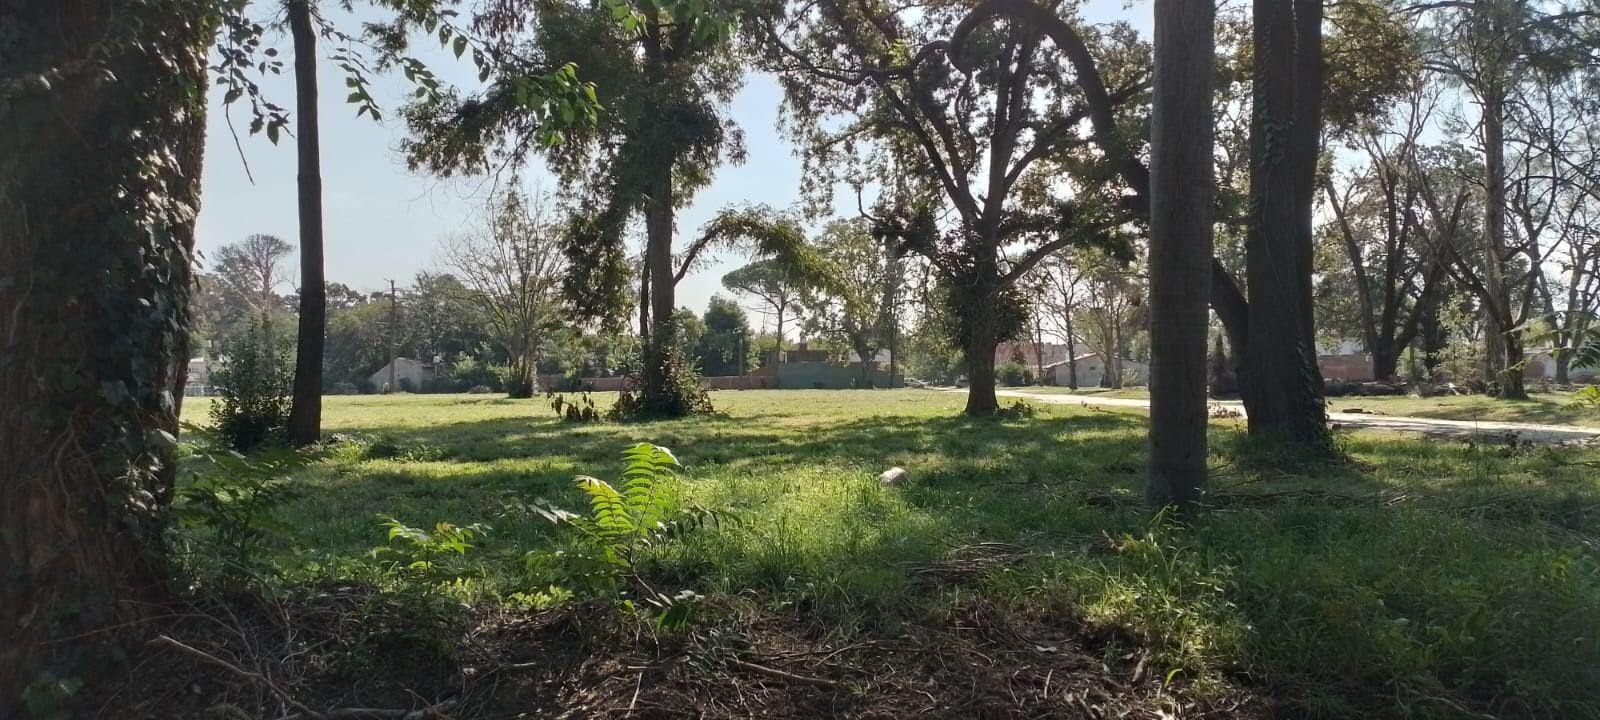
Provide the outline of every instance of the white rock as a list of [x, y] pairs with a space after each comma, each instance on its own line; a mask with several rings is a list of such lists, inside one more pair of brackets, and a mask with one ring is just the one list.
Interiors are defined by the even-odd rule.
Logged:
[[885, 471], [878, 476], [878, 481], [885, 485], [902, 485], [909, 481], [910, 477], [908, 471], [903, 468], [896, 466]]

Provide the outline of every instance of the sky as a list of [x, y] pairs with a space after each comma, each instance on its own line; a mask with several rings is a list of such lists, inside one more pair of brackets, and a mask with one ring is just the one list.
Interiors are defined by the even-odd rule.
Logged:
[[[386, 114], [382, 122], [355, 116], [355, 106], [346, 104], [342, 71], [324, 58], [319, 67], [326, 278], [364, 292], [387, 288], [391, 278], [404, 287], [418, 271], [440, 270], [439, 243], [444, 237], [473, 227], [487, 192], [482, 178], [446, 180], [408, 171], [398, 151], [406, 127], [396, 116], [409, 86], [402, 78], [374, 76], [374, 96]], [[196, 243], [204, 259], [220, 247], [259, 232], [297, 243], [296, 161], [293, 137], [285, 136], [276, 147], [264, 137], [244, 134], [250, 120], [247, 106], [232, 108], [232, 125], [239, 131], [237, 147], [221, 102], [223, 89], [214, 86], [208, 122], [201, 211]], [[787, 209], [798, 201], [802, 164], [775, 127], [782, 93], [774, 77], [752, 72], [728, 112], [744, 131], [749, 158], [741, 165], [725, 165], [717, 171], [715, 181], [678, 214], [679, 237], [689, 237], [721, 207], [749, 202]], [[678, 303], [700, 312], [714, 293], [729, 294], [719, 285], [722, 275], [749, 260], [739, 254], [725, 254], [679, 284]], [[1081, 14], [1092, 23], [1126, 19], [1148, 35], [1150, 6], [1145, 0], [1087, 0]], [[270, 32], [266, 41], [282, 49], [283, 74], [261, 83], [266, 97], [292, 111], [294, 97], [288, 37]], [[439, 52], [420, 56], [443, 80], [476, 84], [468, 63]], [[298, 277], [298, 259], [291, 258], [283, 269], [292, 283]], [[543, 189], [559, 194], [557, 182], [542, 180]], [[353, 18], [331, 14], [330, 19], [344, 27]], [[839, 212], [854, 212], [853, 197]], [[320, 48], [325, 57], [330, 49], [325, 41]]]

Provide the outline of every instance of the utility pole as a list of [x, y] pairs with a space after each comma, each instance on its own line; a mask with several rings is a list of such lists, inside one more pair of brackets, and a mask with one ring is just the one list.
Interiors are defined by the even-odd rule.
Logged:
[[398, 311], [396, 287], [395, 281], [390, 278], [389, 282], [391, 287], [390, 294], [391, 305], [389, 343], [390, 347], [389, 380], [388, 384], [390, 393], [397, 392], [399, 388], [396, 383], [397, 346], [398, 328]]

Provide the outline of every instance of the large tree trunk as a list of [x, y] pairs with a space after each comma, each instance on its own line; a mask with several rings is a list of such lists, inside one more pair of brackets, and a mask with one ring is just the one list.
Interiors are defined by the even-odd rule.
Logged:
[[1314, 445], [1327, 445], [1326, 417], [1312, 331], [1309, 211], [1320, 131], [1320, 0], [1255, 0], [1254, 7], [1255, 88], [1251, 124], [1251, 188], [1254, 215], [1247, 236], [1247, 278], [1250, 306], [1241, 388], [1252, 435], [1268, 435]]
[[311, 14], [311, 0], [290, 0], [286, 6], [295, 52], [295, 74], [297, 105], [298, 197], [301, 279], [296, 357], [291, 410], [288, 423], [288, 432], [291, 443], [297, 446], [307, 446], [320, 441], [323, 348], [325, 341], [326, 309], [318, 104], [316, 37]]
[[18, 715], [22, 689], [46, 669], [63, 676], [90, 676], [117, 655], [83, 652], [78, 643], [125, 639], [164, 594], [166, 571], [160, 537], [173, 486], [177, 416], [173, 388], [181, 387], [187, 352], [192, 252], [203, 144], [208, 5], [198, 0], [153, 0], [118, 5], [84, 0], [14, 0], [0, 5], [0, 225], [0, 362], [7, 380], [0, 383], [0, 602], [0, 717]]
[[1152, 506], [1189, 505], [1199, 498], [1205, 485], [1208, 411], [1206, 396], [1209, 272], [1212, 243], [1209, 207], [1213, 180], [1211, 71], [1214, 51], [1214, 4], [1189, 0], [1157, 0], [1155, 7], [1155, 59], [1151, 175], [1150, 276], [1151, 387], [1150, 458], [1146, 499]]
[[1505, 101], [1503, 92], [1492, 82], [1483, 100], [1482, 118], [1485, 165], [1485, 203], [1482, 241], [1483, 267], [1483, 283], [1492, 297], [1486, 298], [1488, 378], [1495, 383], [1497, 397], [1508, 399], [1525, 399], [1527, 395], [1521, 369], [1521, 345], [1512, 320], [1512, 292], [1506, 277], [1504, 245], [1506, 205], [1505, 192], [1504, 132]]
[[672, 250], [674, 215], [671, 166], [659, 169], [651, 184], [646, 211], [646, 245], [645, 260], [650, 276], [655, 280], [650, 286], [651, 328], [649, 341], [645, 350], [644, 393], [646, 407], [665, 409], [670, 404], [665, 397], [669, 364], [674, 361], [671, 355], [677, 334], [672, 326], [672, 317], [675, 307], [675, 289], [673, 281]]
[[998, 409], [996, 389], [995, 354], [998, 344], [991, 316], [986, 315], [972, 319], [966, 350], [969, 385], [965, 414], [974, 417], [985, 417], [993, 415]]

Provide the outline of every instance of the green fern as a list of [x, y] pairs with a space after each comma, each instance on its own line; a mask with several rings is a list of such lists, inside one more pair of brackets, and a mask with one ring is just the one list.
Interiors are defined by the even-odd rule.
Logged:
[[589, 512], [586, 516], [556, 508], [543, 501], [524, 507], [556, 523], [567, 525], [577, 530], [593, 552], [568, 555], [533, 551], [528, 557], [529, 564], [549, 561], [559, 555], [570, 571], [576, 559], [583, 567], [573, 575], [592, 585], [614, 591], [629, 581], [644, 591], [645, 601], [661, 610], [665, 625], [680, 625], [687, 621], [690, 603], [699, 596], [686, 592], [671, 597], [651, 589], [635, 570], [641, 549], [691, 530], [727, 521], [731, 515], [686, 504], [678, 474], [683, 466], [669, 449], [643, 442], [624, 451], [625, 468], [615, 485], [591, 476], [579, 476], [575, 481], [588, 500]]

